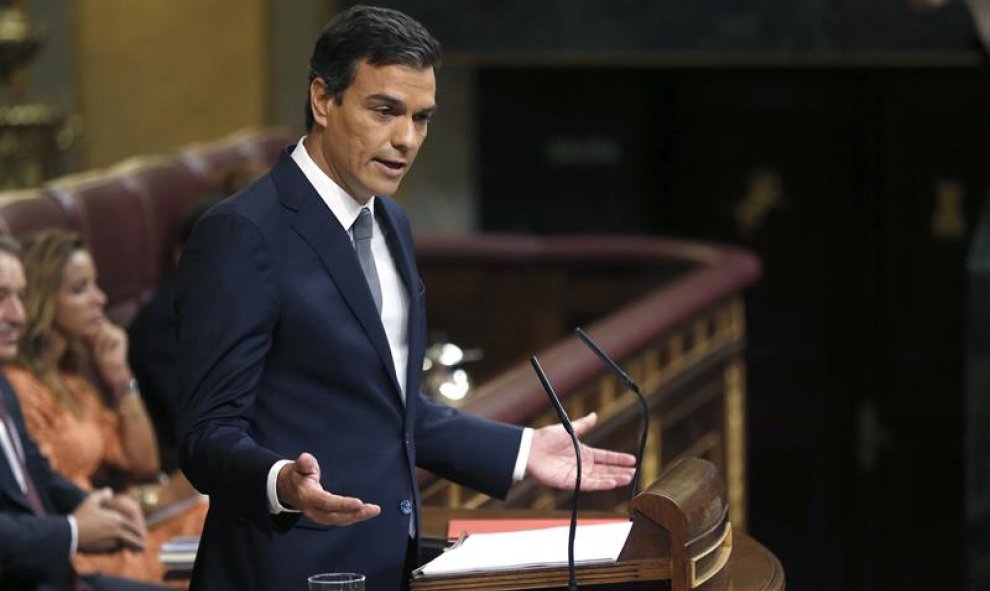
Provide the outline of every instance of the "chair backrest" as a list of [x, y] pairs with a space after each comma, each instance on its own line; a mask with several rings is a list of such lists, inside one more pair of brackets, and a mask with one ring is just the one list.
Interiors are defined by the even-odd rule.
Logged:
[[[109, 310], [111, 317], [127, 320], [139, 306], [142, 295], [155, 286], [153, 256], [152, 212], [149, 205], [133, 182], [121, 174], [109, 173], [90, 177], [62, 179], [51, 184], [48, 188], [73, 219], [78, 220], [79, 231], [91, 254], [97, 267], [100, 285], [107, 295], [110, 303]], [[118, 310], [120, 306], [126, 308], [125, 313]]]
[[287, 130], [280, 128], [244, 130], [212, 142], [195, 144], [187, 147], [178, 156], [190, 170], [208, 184], [216, 184], [240, 167], [249, 167], [253, 165], [267, 169], [276, 161], [284, 148], [296, 138]]
[[11, 236], [23, 236], [50, 228], [58, 228], [68, 230], [79, 230], [78, 221], [71, 218], [60, 202], [47, 189], [40, 188], [28, 190], [4, 193], [0, 199], [0, 234]]
[[[214, 142], [190, 146], [174, 154], [135, 157], [108, 168], [55, 179], [41, 188], [0, 194], [0, 234], [23, 237], [51, 227], [79, 232], [93, 255], [99, 274], [99, 283], [109, 297], [108, 315], [116, 321], [127, 324], [143, 303], [172, 270], [174, 252], [185, 216], [202, 198], [219, 196], [228, 185], [268, 169], [292, 138], [292, 134], [278, 128], [244, 130]], [[232, 181], [243, 170], [243, 177]]]

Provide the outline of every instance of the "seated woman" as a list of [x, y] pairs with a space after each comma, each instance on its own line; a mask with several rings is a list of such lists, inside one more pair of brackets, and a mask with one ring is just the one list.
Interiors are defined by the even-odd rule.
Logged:
[[[77, 235], [56, 230], [36, 235], [25, 243], [23, 261], [27, 277], [26, 318], [17, 364], [7, 369], [7, 376], [21, 402], [28, 430], [53, 467], [85, 490], [94, 488], [93, 478], [109, 469], [129, 478], [131, 482], [156, 481], [160, 469], [154, 431], [127, 362], [127, 338], [123, 330], [110, 322], [103, 313], [107, 298], [97, 284], [94, 262]], [[101, 556], [77, 556], [73, 562], [80, 573], [98, 572], [147, 581], [162, 581], [163, 570], [157, 555], [163, 542], [176, 535], [199, 535], [206, 513], [206, 501], [193, 502], [185, 510], [149, 530], [146, 548], [142, 553], [123, 551]], [[147, 512], [196, 494], [180, 472], [165, 483], [139, 485], [132, 490]], [[105, 398], [83, 372], [89, 367], [111, 395]]]

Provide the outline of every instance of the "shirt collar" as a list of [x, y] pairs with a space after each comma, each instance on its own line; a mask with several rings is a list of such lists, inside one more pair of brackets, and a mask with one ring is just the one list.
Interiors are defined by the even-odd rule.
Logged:
[[363, 206], [340, 187], [323, 171], [316, 164], [308, 153], [304, 145], [305, 135], [297, 143], [291, 154], [292, 158], [317, 192], [323, 201], [345, 229], [349, 230], [357, 218], [362, 208], [367, 207], [374, 215], [375, 198], [374, 196]]

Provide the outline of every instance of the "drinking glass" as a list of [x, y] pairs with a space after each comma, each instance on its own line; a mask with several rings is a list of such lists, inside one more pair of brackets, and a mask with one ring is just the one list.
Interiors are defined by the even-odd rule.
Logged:
[[365, 587], [365, 576], [357, 573], [323, 573], [308, 577], [308, 591], [364, 591]]

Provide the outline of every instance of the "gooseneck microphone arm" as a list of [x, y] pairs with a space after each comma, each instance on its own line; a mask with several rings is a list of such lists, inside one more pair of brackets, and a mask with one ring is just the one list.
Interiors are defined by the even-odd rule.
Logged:
[[578, 587], [576, 580], [574, 552], [578, 510], [582, 472], [582, 462], [579, 442], [572, 423], [567, 414], [559, 398], [554, 391], [537, 358], [534, 354], [530, 359], [531, 363], [560, 419], [564, 428], [571, 438], [574, 448], [576, 459], [576, 475], [571, 517], [569, 526], [568, 547], [568, 587], [570, 591], [576, 591]]
[[601, 361], [613, 371], [626, 386], [630, 390], [637, 396], [641, 406], [643, 425], [636, 457], [636, 470], [630, 486], [630, 496], [634, 499], [639, 489], [639, 481], [644, 452], [648, 438], [650, 417], [648, 404], [637, 383], [579, 327], [575, 327], [575, 334], [590, 348]]

